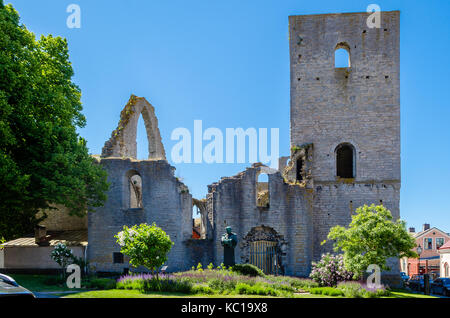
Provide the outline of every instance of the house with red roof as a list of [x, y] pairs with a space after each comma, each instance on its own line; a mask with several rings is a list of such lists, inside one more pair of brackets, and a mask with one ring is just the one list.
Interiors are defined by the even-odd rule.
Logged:
[[[400, 270], [410, 276], [417, 274], [432, 273], [442, 276], [441, 256], [440, 249], [450, 243], [450, 234], [442, 230], [435, 227], [430, 227], [430, 224], [423, 224], [422, 231], [416, 232], [414, 228], [410, 228], [409, 233], [416, 239], [416, 246], [414, 249], [415, 253], [420, 245], [421, 251], [420, 258], [402, 258], [400, 261]], [[450, 264], [450, 260], [446, 263]]]
[[440, 269], [441, 277], [449, 277], [450, 279], [450, 239], [449, 241], [439, 248], [440, 260]]

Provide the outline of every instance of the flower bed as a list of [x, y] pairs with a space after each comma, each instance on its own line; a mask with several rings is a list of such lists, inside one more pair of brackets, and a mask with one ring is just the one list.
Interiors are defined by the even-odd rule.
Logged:
[[317, 287], [316, 283], [309, 279], [304, 279], [291, 277], [264, 275], [263, 277], [257, 276], [248, 276], [224, 269], [207, 269], [205, 270], [193, 270], [165, 275], [156, 276], [149, 274], [134, 274], [123, 276], [117, 281], [117, 288], [122, 289], [135, 289], [144, 292], [156, 291], [175, 292], [190, 294], [216, 294], [227, 295], [236, 294], [259, 295], [265, 295], [287, 297], [291, 296], [295, 293], [304, 291], [312, 287]]

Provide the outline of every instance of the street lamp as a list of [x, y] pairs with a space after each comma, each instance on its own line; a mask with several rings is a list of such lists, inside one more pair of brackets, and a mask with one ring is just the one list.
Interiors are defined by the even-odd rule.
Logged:
[[419, 246], [417, 248], [417, 252], [419, 257], [418, 264], [418, 273], [420, 276], [420, 256], [422, 252], [422, 248], [419, 243]]

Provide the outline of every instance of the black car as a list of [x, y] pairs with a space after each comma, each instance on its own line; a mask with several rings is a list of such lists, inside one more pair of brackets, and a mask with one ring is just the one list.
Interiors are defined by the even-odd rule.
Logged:
[[12, 278], [6, 275], [2, 274], [0, 274], [0, 298], [3, 297], [14, 297], [29, 298], [33, 298], [35, 297], [32, 292], [31, 292], [23, 287], [22, 287]]
[[[409, 281], [407, 283], [408, 287], [413, 290], [418, 291], [424, 291], [424, 275], [413, 275]], [[430, 287], [433, 282], [433, 281], [430, 276]]]
[[437, 278], [431, 285], [431, 293], [436, 294], [440, 294], [446, 296], [450, 296], [450, 278]]

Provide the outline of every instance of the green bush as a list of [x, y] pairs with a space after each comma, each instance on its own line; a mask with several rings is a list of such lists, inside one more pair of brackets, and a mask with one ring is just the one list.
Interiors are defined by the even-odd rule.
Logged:
[[390, 295], [390, 291], [384, 287], [378, 288], [369, 288], [364, 285], [362, 285], [358, 282], [342, 282], [336, 287], [344, 293], [345, 297], [352, 298], [376, 298]]
[[244, 283], [238, 283], [235, 288], [236, 293], [240, 294], [255, 295], [268, 295], [277, 296], [278, 294], [276, 290], [274, 288], [260, 284], [251, 285]]
[[337, 296], [344, 296], [344, 292], [339, 289], [332, 287], [319, 287], [315, 288], [311, 288], [310, 291], [311, 294], [319, 294], [323, 295], [336, 297]]
[[284, 276], [269, 276], [270, 279], [280, 283], [286, 283], [290, 285], [292, 287], [297, 289], [308, 290], [312, 288], [319, 287], [319, 284], [311, 279], [304, 278], [300, 278]]
[[87, 281], [86, 286], [87, 288], [92, 289], [104, 290], [115, 289], [116, 287], [116, 282], [114, 279], [106, 278], [94, 278]]
[[194, 285], [192, 288], [191, 292], [194, 294], [213, 294], [215, 293], [213, 289], [206, 285], [200, 284], [198, 285]]
[[208, 281], [208, 286], [212, 289], [220, 293], [222, 293], [227, 290], [234, 290], [236, 285], [236, 281], [232, 280], [218, 279], [212, 279]]
[[257, 276], [262, 277], [266, 276], [265, 275], [262, 270], [255, 266], [251, 264], [237, 264], [232, 267], [232, 271], [243, 275], [255, 277]]

